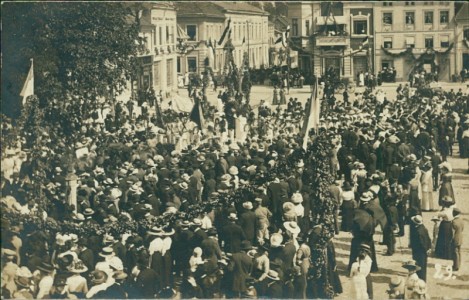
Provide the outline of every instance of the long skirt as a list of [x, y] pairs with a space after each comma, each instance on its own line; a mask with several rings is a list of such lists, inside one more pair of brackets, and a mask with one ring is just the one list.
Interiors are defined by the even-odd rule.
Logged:
[[438, 236], [435, 248], [435, 257], [442, 259], [453, 259], [452, 250], [452, 241], [453, 237], [452, 224], [450, 221], [443, 220], [440, 224], [439, 229]]
[[352, 230], [354, 213], [354, 200], [349, 200], [351, 201], [344, 201], [341, 206], [342, 214], [341, 231], [349, 232]]

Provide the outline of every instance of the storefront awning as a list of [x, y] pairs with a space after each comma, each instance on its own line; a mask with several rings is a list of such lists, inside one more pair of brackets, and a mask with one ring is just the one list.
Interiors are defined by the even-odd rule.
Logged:
[[[347, 24], [347, 21], [345, 16], [336, 16], [332, 17], [331, 16], [327, 17], [317, 17], [316, 22], [317, 25], [330, 25], [339, 24], [337, 25]], [[335, 23], [334, 21], [335, 19]]]

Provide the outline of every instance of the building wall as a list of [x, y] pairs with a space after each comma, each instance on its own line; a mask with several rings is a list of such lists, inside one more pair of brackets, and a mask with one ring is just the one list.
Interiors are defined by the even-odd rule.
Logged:
[[[441, 2], [435, 1], [417, 2], [403, 2], [392, 2], [392, 6], [387, 5], [390, 2], [376, 2], [374, 7], [376, 40], [375, 45], [375, 59], [376, 71], [381, 70], [382, 62], [387, 61], [392, 62], [396, 68], [398, 80], [407, 80], [408, 76], [411, 71], [414, 64], [413, 60], [408, 57], [404, 57], [394, 58], [385, 54], [381, 48], [385, 40], [392, 40], [392, 49], [397, 51], [406, 49], [407, 43], [414, 39], [415, 43], [415, 51], [423, 51], [427, 48], [425, 39], [433, 38], [433, 48], [439, 51], [443, 51], [447, 49], [441, 47], [441, 42], [449, 41], [450, 45], [454, 40], [454, 23], [452, 22], [454, 15], [454, 2]], [[437, 61], [440, 69], [439, 74], [439, 80], [449, 80], [450, 75], [455, 71], [455, 51], [453, 48], [450, 53]], [[384, 13], [392, 13], [392, 25], [384, 24]], [[414, 13], [414, 24], [406, 24], [406, 13]], [[447, 23], [440, 22], [440, 16], [441, 12], [448, 12]], [[426, 13], [433, 13], [433, 23], [428, 23], [425, 22]], [[414, 5], [406, 5], [406, 3], [414, 3]]]
[[155, 91], [171, 92], [177, 90], [177, 78], [176, 65], [177, 61], [176, 46], [176, 37], [177, 33], [176, 20], [176, 11], [172, 9], [153, 8], [146, 16], [146, 24], [141, 26], [140, 36], [145, 37], [145, 45], [146, 51], [140, 55], [141, 69], [141, 73], [138, 79], [138, 88], [147, 88], [149, 82]]
[[468, 43], [464, 41], [464, 32], [469, 30], [469, 17], [464, 22], [460, 22], [455, 29], [455, 59], [456, 65], [454, 73], [458, 73], [464, 68], [469, 71], [469, 36], [467, 39]]

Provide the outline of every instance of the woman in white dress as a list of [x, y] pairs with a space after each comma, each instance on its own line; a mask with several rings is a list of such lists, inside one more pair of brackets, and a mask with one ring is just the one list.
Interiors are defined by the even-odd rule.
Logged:
[[360, 247], [360, 253], [357, 259], [357, 261], [352, 264], [350, 273], [351, 281], [352, 281], [351, 288], [351, 298], [359, 300], [369, 300], [367, 278], [369, 275], [371, 270], [372, 260], [370, 256], [370, 247], [363, 243]]
[[421, 171], [421, 178], [420, 178], [422, 193], [422, 211], [435, 211], [437, 208], [437, 203], [434, 202], [433, 195], [433, 180], [432, 175], [431, 158], [428, 157], [428, 161], [422, 166]]

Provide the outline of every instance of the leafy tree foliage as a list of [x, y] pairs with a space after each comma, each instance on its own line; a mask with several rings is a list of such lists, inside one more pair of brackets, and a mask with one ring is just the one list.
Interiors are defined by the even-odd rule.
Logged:
[[2, 47], [4, 67], [2, 71], [2, 98], [7, 107], [6, 114], [17, 116], [19, 112], [19, 94], [29, 67], [30, 58], [34, 58], [35, 92], [40, 100], [41, 106], [45, 106], [54, 99], [60, 101], [74, 101], [87, 102], [90, 108], [95, 107], [97, 97], [116, 95], [122, 91], [136, 68], [135, 57], [139, 48], [138, 27], [134, 10], [128, 4], [117, 2], [53, 2], [15, 3], [10, 2], [2, 4], [3, 14]]

